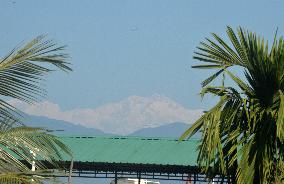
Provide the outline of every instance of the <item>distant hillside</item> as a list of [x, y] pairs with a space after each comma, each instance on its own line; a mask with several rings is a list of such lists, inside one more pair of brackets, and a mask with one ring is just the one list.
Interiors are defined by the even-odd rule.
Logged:
[[[129, 134], [129, 136], [133, 136], [150, 137], [164, 137], [175, 138], [179, 138], [184, 132], [186, 130], [190, 127], [190, 125], [185, 123], [175, 122], [177, 123], [173, 123], [157, 127], [153, 128], [144, 128], [134, 132], [134, 133]], [[194, 138], [198, 138], [200, 137], [200, 133], [196, 133], [198, 134], [194, 136]]]
[[[26, 115], [24, 120], [24, 124], [28, 126], [46, 128], [44, 129], [54, 130], [56, 130], [51, 133], [58, 135], [110, 135], [112, 134], [107, 134], [100, 130], [94, 128], [90, 128], [64, 121], [52, 119], [40, 116]], [[179, 138], [185, 130], [189, 128], [190, 126], [189, 124], [177, 122], [153, 128], [144, 128], [134, 132], [128, 135], [129, 136], [152, 137], [160, 137]], [[195, 138], [199, 138], [201, 134], [198, 134], [193, 137]]]
[[47, 101], [42, 101], [31, 106], [22, 101], [16, 100], [9, 101], [10, 104], [28, 114], [47, 117], [53, 119], [59, 119], [88, 127], [93, 127], [107, 133], [121, 135], [125, 135], [130, 134], [145, 127], [146, 124], [149, 127], [155, 127], [164, 125], [168, 122], [195, 122], [203, 113], [203, 109], [188, 109], [171, 99], [163, 95], [156, 94], [149, 97], [131, 96], [115, 102], [109, 103], [93, 108], [78, 108], [67, 110], [62, 110], [58, 104]]
[[26, 115], [24, 120], [24, 124], [28, 126], [45, 128], [46, 129], [53, 130], [57, 130], [58, 131], [53, 131], [54, 134], [59, 135], [106, 135], [103, 131], [96, 129], [92, 128], [88, 128], [81, 125], [76, 125], [72, 123], [64, 121], [46, 118], [47, 117], [38, 116]]

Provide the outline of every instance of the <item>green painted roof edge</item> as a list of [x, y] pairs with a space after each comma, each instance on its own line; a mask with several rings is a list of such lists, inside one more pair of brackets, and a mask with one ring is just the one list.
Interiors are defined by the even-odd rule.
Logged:
[[137, 164], [145, 164], [168, 165], [180, 165], [193, 166], [197, 165], [196, 161], [197, 157], [197, 146], [200, 139], [192, 139], [180, 141], [177, 139], [161, 137], [148, 137], [126, 136], [105, 136], [83, 135], [71, 135], [67, 136], [58, 136], [65, 144], [70, 147], [74, 154], [75, 161], [88, 162], [122, 163]]

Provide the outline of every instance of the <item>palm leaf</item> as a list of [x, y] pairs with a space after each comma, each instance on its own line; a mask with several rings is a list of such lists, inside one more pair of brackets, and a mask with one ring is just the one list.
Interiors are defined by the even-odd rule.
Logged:
[[276, 124], [277, 128], [277, 136], [282, 143], [284, 140], [284, 95], [281, 90], [279, 91], [280, 95], [280, 104], [278, 112], [278, 116]]
[[30, 163], [35, 159], [31, 153], [32, 152], [36, 153], [37, 165], [37, 169], [46, 169], [45, 164], [46, 161], [55, 166], [57, 161], [62, 159], [62, 154], [68, 154], [71, 158], [71, 151], [61, 142], [54, 136], [46, 133], [43, 129], [21, 126], [23, 127], [19, 127], [13, 128], [7, 131], [2, 131], [0, 134], [0, 156], [1, 154], [0, 163], [0, 171], [9, 171], [11, 172], [17, 170], [22, 172], [30, 170], [30, 168], [23, 164], [20, 160], [24, 160]]
[[[208, 94], [220, 96], [220, 100], [216, 106], [207, 112], [184, 133], [181, 138], [185, 138], [201, 131], [202, 135], [198, 159], [199, 166], [204, 168], [209, 177], [213, 177], [211, 170], [218, 171], [214, 174], [231, 175], [232, 183], [279, 183], [283, 178], [284, 170], [282, 166], [284, 165], [284, 125], [284, 98], [283, 94], [284, 88], [284, 42], [282, 38], [275, 39], [271, 47], [268, 46], [268, 42], [254, 33], [248, 32], [241, 28], [237, 29], [237, 34], [229, 27], [227, 27], [228, 44], [216, 34], [212, 34], [215, 41], [210, 40], [206, 38], [207, 43], [201, 41], [201, 46], [196, 48], [200, 51], [195, 53], [194, 59], [205, 63], [192, 67], [203, 69], [220, 69], [212, 74], [210, 77], [203, 81], [203, 88], [201, 92], [201, 96]], [[229, 76], [238, 88], [227, 86], [222, 82], [222, 86], [208, 86], [221, 74]], [[235, 66], [241, 66], [243, 70], [243, 77], [238, 77], [227, 69]]]
[[[71, 157], [71, 151], [53, 135], [47, 134], [46, 130], [22, 126], [21, 122], [21, 112], [0, 98], [0, 183], [42, 183], [43, 180], [49, 178], [41, 173], [42, 176], [36, 175], [41, 171], [47, 172], [47, 165], [51, 165], [55, 168], [60, 168], [57, 161], [61, 160], [63, 155]], [[51, 40], [46, 40], [44, 36], [40, 36], [25, 44], [18, 46], [13, 49], [4, 57], [0, 61], [0, 95], [3, 96], [17, 99], [31, 104], [45, 97], [46, 93], [43, 87], [46, 75], [52, 72], [56, 68], [67, 72], [73, 70], [68, 66], [70, 65], [67, 61], [68, 55], [61, 53], [65, 48], [65, 46], [57, 47], [55, 42]], [[30, 173], [31, 165], [35, 160], [37, 172]], [[55, 67], [48, 67], [52, 65]], [[32, 154], [34, 152], [36, 156]]]
[[[69, 56], [60, 52], [66, 48], [64, 47], [57, 47], [55, 43], [51, 40], [46, 40], [44, 36], [39, 36], [27, 44], [16, 47], [8, 54], [0, 60], [0, 95], [15, 98], [28, 103], [32, 103], [38, 100], [46, 95], [46, 91], [42, 87], [44, 80], [45, 76], [53, 70], [48, 68], [46, 64], [50, 64], [64, 71], [71, 71], [69, 64], [66, 60]], [[19, 120], [19, 112], [14, 108], [5, 102], [1, 100], [0, 103], [0, 118], [4, 119], [7, 118], [12, 118], [15, 120]]]

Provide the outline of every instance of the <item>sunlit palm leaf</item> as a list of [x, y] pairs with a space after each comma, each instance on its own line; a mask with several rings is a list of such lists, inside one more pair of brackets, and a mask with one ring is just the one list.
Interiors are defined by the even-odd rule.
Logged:
[[36, 184], [51, 183], [61, 184], [65, 183], [53, 177], [49, 177], [53, 175], [54, 171], [52, 170], [36, 170], [38, 171], [30, 172], [24, 172], [26, 173], [18, 172], [8, 173], [0, 174], [0, 183], [3, 184]]
[[[46, 75], [52, 71], [52, 69], [48, 68], [46, 64], [51, 64], [62, 70], [67, 71], [71, 71], [71, 69], [66, 61], [68, 55], [59, 52], [64, 50], [65, 47], [57, 47], [55, 43], [51, 40], [45, 40], [45, 36], [39, 36], [30, 42], [22, 46], [19, 46], [13, 49], [10, 53], [0, 60], [0, 95], [14, 98], [30, 103], [37, 101], [39, 97], [44, 97], [46, 94], [45, 90], [42, 88], [42, 84]], [[12, 118], [18, 121], [17, 113], [19, 113], [16, 109], [11, 106], [4, 101], [0, 100], [0, 118]]]
[[[67, 153], [71, 156], [71, 151], [62, 143], [54, 136], [46, 133], [45, 131], [41, 129], [22, 126], [23, 127], [19, 127], [13, 128], [7, 131], [0, 132], [0, 171], [11, 172], [16, 170], [22, 172], [29, 171], [31, 167], [23, 164], [20, 160], [24, 160], [30, 163], [35, 159], [37, 160], [36, 164], [38, 169], [46, 169], [46, 167], [42, 161], [47, 161], [51, 164], [56, 164], [56, 161], [61, 160], [62, 153]], [[31, 151], [37, 155], [34, 159]]]
[[[208, 43], [202, 42], [194, 58], [205, 63], [204, 65], [193, 66], [196, 68], [216, 69], [217, 68], [221, 69], [203, 82], [203, 89], [200, 95], [211, 94], [220, 96], [221, 100], [216, 106], [207, 112], [189, 129], [182, 136], [182, 138], [192, 135], [201, 129], [202, 135], [202, 141], [199, 148], [198, 164], [204, 168], [207, 173], [212, 176], [211, 170], [217, 170], [219, 174], [234, 176], [230, 182], [242, 184], [245, 183], [275, 183], [283, 179], [284, 170], [282, 166], [284, 165], [284, 121], [284, 99], [283, 95], [284, 85], [284, 42], [282, 38], [274, 41], [270, 50], [267, 42], [255, 34], [245, 31], [239, 27], [237, 35], [229, 26], [227, 32], [230, 44], [225, 43], [218, 35], [212, 34], [216, 42], [206, 39]], [[221, 87], [207, 86], [221, 74], [229, 76], [238, 88], [227, 87], [223, 85]], [[241, 79], [228, 70], [234, 66], [243, 67], [244, 74]], [[207, 64], [212, 62], [212, 66]]]
[[[54, 173], [48, 172], [47, 166], [53, 166], [53, 168], [61, 168], [57, 164], [59, 160], [62, 160], [62, 156], [68, 155], [71, 159], [71, 151], [61, 142], [54, 136], [46, 133], [46, 131], [41, 129], [28, 127], [24, 127], [19, 127], [13, 128], [7, 131], [2, 131], [0, 134], [0, 183], [14, 183], [29, 183], [33, 178], [33, 183], [41, 183], [41, 181], [45, 180], [54, 175]], [[31, 173], [31, 164], [35, 160], [36, 172]], [[32, 154], [32, 153], [36, 153], [36, 157]], [[44, 176], [49, 173], [48, 177]], [[40, 171], [45, 171], [41, 174]]]
[[[0, 183], [40, 183], [47, 177], [42, 177], [36, 174], [40, 171], [48, 172], [46, 164], [55, 168], [59, 168], [58, 161], [61, 160], [62, 154], [71, 156], [71, 151], [53, 135], [49, 135], [46, 131], [42, 129], [20, 126], [21, 112], [16, 109], [0, 98]], [[27, 44], [21, 45], [15, 48], [8, 54], [0, 60], [0, 96], [14, 98], [32, 104], [46, 95], [46, 91], [42, 88], [45, 76], [54, 70], [48, 66], [52, 65], [64, 71], [72, 71], [67, 61], [68, 55], [60, 52], [66, 47], [57, 47], [55, 43], [51, 40], [46, 40], [44, 36], [39, 36]], [[31, 164], [34, 160], [36, 165], [36, 170], [32, 176], [30, 172]], [[32, 153], [36, 153], [35, 157]]]

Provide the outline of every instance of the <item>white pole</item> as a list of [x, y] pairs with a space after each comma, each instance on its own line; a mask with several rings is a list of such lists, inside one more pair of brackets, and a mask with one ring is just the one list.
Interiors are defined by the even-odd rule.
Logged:
[[[31, 171], [34, 172], [35, 172], [36, 168], [36, 164], [35, 161], [36, 157], [36, 153], [31, 150], [30, 151], [31, 155], [32, 153], [33, 159], [33, 160], [31, 164], [32, 166]], [[35, 179], [31, 179], [32, 183], [34, 180]]]
[[34, 172], [36, 167], [35, 166], [35, 161], [32, 161], [32, 166], [31, 171]]
[[30, 151], [30, 152], [33, 156], [33, 160], [31, 164], [32, 166], [31, 170], [33, 173], [36, 169], [35, 158], [36, 160], [36, 153], [31, 150]]
[[68, 184], [69, 184], [73, 183], [71, 181], [73, 166], [73, 159], [72, 157], [69, 171], [68, 182]]

